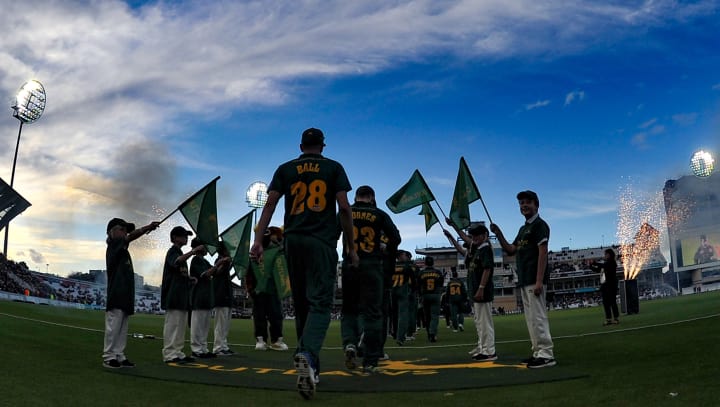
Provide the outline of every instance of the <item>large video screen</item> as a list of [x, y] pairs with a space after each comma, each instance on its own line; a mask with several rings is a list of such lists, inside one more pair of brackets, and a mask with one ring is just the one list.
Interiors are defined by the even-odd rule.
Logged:
[[675, 240], [675, 259], [677, 262], [677, 266], [685, 268], [691, 266], [701, 265], [711, 267], [720, 264], [720, 231], [710, 230], [697, 230], [693, 231], [686, 231], [683, 236]]
[[702, 179], [691, 176], [683, 177], [677, 180], [670, 180], [665, 183], [664, 193], [665, 205], [672, 258], [676, 271], [680, 271], [711, 268], [720, 266], [720, 174], [716, 173], [707, 178]]

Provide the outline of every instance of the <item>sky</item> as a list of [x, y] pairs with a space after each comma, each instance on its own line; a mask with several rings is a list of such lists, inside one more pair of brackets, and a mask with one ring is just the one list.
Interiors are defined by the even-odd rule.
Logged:
[[[690, 174], [689, 159], [698, 148], [720, 153], [720, 0], [681, 1], [425, 0], [333, 1], [37, 1], [4, 3], [0, 21], [0, 91], [6, 101], [6, 114], [0, 117], [0, 177], [9, 183], [19, 121], [11, 116], [15, 93], [28, 79], [39, 79], [48, 94], [44, 116], [22, 129], [14, 188], [33, 204], [10, 225], [8, 257], [38, 271], [61, 275], [105, 268], [105, 228], [110, 218], [121, 217], [140, 226], [161, 218], [218, 175], [218, 223], [221, 231], [250, 211], [244, 193], [252, 182], [269, 182], [278, 165], [299, 155], [300, 133], [309, 126], [322, 129], [326, 136], [325, 155], [342, 163], [354, 188], [365, 184], [374, 187], [380, 207], [418, 168], [437, 199], [434, 210], [448, 214], [460, 158], [465, 157], [492, 220], [511, 238], [523, 222], [515, 197], [520, 190], [533, 189], [540, 197], [540, 215], [551, 225], [550, 249], [595, 247], [625, 242], [620, 219], [643, 220], [648, 207], [656, 208], [665, 181]], [[171, 227], [188, 224], [176, 213], [160, 229], [130, 244], [136, 271], [150, 284], [159, 284]], [[392, 216], [401, 233], [405, 250], [449, 245], [437, 224], [426, 234], [419, 208]], [[469, 207], [474, 220], [489, 221], [480, 200]], [[629, 198], [637, 202], [637, 217], [619, 203]], [[662, 209], [651, 209], [653, 219], [662, 224]], [[271, 224], [282, 225], [282, 210], [278, 210]]]

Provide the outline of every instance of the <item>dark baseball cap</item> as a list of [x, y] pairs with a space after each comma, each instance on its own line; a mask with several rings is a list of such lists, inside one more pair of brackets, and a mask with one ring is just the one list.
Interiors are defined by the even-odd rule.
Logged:
[[124, 220], [120, 218], [114, 218], [109, 221], [109, 222], [107, 226], [107, 233], [109, 233], [111, 229], [115, 227], [116, 226], [121, 226], [125, 228], [128, 233], [129, 233], [135, 230], [135, 225], [132, 223], [127, 222]]
[[539, 206], [539, 199], [536, 193], [530, 190], [524, 190], [526, 191], [522, 191], [517, 194], [517, 198], [518, 200], [525, 199], [529, 199], [535, 201]]
[[325, 146], [324, 140], [324, 136], [323, 132], [319, 129], [315, 128], [309, 128], [303, 132], [301, 141], [302, 145], [309, 146], [313, 146], [320, 145]]
[[181, 226], [176, 226], [171, 230], [170, 235], [171, 238], [177, 236], [192, 236], [193, 234], [191, 231], [187, 230]]
[[194, 248], [203, 244], [203, 243], [199, 238], [195, 237], [196, 238], [193, 238], [190, 244], [191, 247]]

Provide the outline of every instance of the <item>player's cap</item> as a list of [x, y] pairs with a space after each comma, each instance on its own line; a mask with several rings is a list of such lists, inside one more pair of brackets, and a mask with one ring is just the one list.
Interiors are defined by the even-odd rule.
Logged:
[[114, 218], [109, 221], [109, 222], [107, 226], [107, 233], [109, 233], [111, 229], [115, 227], [116, 226], [121, 226], [125, 228], [128, 233], [129, 233], [135, 230], [135, 225], [132, 223], [127, 222], [124, 220], [120, 218]]
[[320, 145], [325, 146], [324, 140], [324, 136], [323, 132], [319, 129], [315, 128], [309, 128], [303, 132], [301, 141], [302, 145], [309, 146], [315, 146]]
[[191, 231], [187, 230], [181, 226], [176, 226], [171, 230], [170, 234], [171, 240], [173, 237], [180, 236], [192, 236], [193, 234]]
[[371, 187], [367, 185], [364, 185], [359, 187], [356, 191], [356, 196], [366, 197], [375, 196], [375, 192], [374, 191]]
[[476, 236], [485, 234], [489, 234], [489, 232], [486, 226], [482, 224], [478, 224], [473, 226], [472, 226], [468, 229], [468, 233], [473, 236]]
[[194, 248], [203, 244], [203, 243], [199, 238], [195, 237], [196, 238], [193, 238], [190, 244], [192, 249], [193, 248]]
[[539, 205], [539, 199], [536, 193], [530, 190], [524, 190], [526, 191], [522, 191], [517, 194], [517, 198], [518, 200], [525, 199], [529, 199], [535, 201], [536, 204]]

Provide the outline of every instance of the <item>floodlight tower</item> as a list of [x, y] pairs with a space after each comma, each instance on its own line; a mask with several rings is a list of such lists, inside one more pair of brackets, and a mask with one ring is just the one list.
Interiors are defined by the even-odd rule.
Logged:
[[[11, 107], [14, 111], [13, 116], [17, 118], [20, 122], [13, 162], [11, 175], [10, 186], [12, 188], [14, 184], [14, 178], [18, 152], [22, 129], [25, 123], [32, 123], [39, 119], [43, 113], [46, 105], [46, 93], [42, 84], [38, 81], [33, 79], [23, 84], [16, 94], [15, 104]], [[7, 259], [7, 255], [9, 231], [9, 222], [5, 228], [5, 235], [3, 252]]]
[[[248, 188], [246, 192], [246, 201], [250, 207], [255, 208], [263, 208], [268, 199], [267, 186], [264, 182], [258, 181], [251, 184]], [[254, 217], [254, 224], [256, 224], [257, 212], [256, 210]]]

